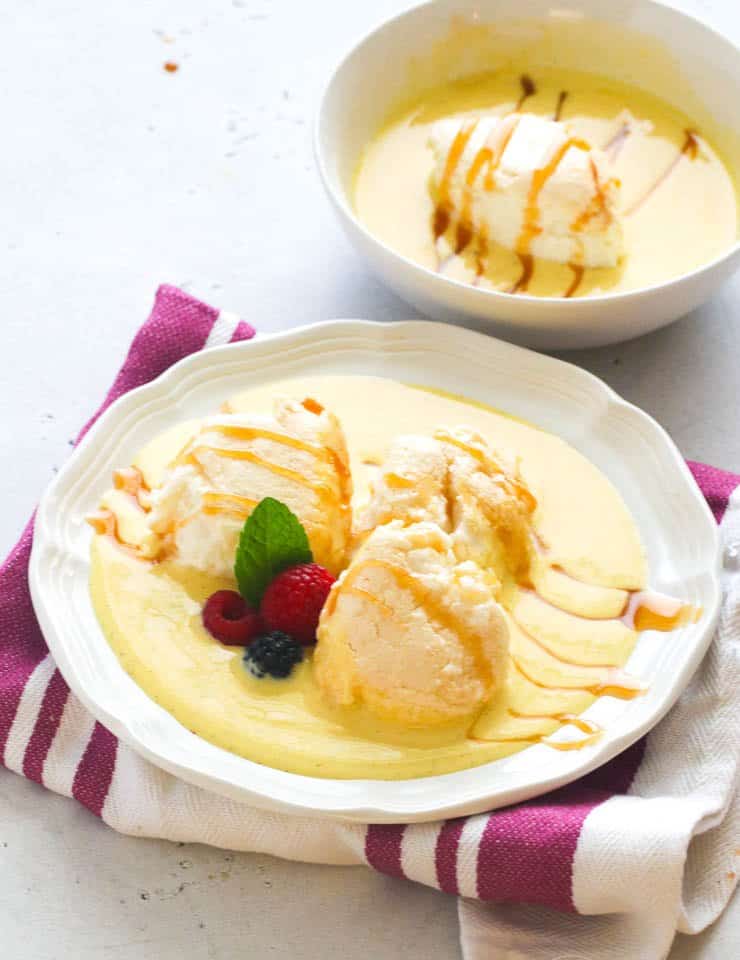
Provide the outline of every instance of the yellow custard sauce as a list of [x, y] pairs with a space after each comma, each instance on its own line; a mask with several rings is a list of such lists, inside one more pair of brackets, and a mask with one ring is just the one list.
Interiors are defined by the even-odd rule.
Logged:
[[[690, 117], [645, 91], [584, 73], [552, 69], [509, 69], [448, 82], [399, 110], [367, 146], [361, 158], [354, 182], [354, 206], [359, 219], [373, 235], [403, 256], [446, 277], [501, 292], [560, 297], [577, 297], [627, 291], [653, 285], [689, 272], [721, 255], [738, 240], [738, 218], [734, 175], [703, 134], [700, 118]], [[621, 197], [617, 212], [624, 231], [624, 254], [615, 267], [590, 268], [531, 257], [488, 241], [483, 253], [475, 243], [460, 243], [460, 224], [448, 221], [430, 184], [435, 161], [429, 141], [435, 122], [444, 119], [463, 121], [469, 126], [482, 117], [505, 117], [515, 111], [563, 121], [574, 141], [605, 151], [610, 175], [620, 183]], [[474, 189], [496, 190], [495, 178], [485, 170], [485, 158], [476, 157], [465, 173]]]
[[[136, 544], [141, 536], [143, 511], [135, 485], [123, 478], [103, 502], [118, 519], [93, 538], [91, 584], [93, 603], [104, 632], [125, 670], [145, 692], [193, 732], [227, 750], [272, 767], [308, 775], [343, 778], [401, 779], [444, 773], [471, 767], [512, 753], [570, 726], [555, 737], [561, 750], [581, 746], [598, 736], [598, 729], [577, 718], [601, 693], [629, 698], [640, 693], [639, 683], [621, 671], [638, 638], [634, 625], [670, 630], [681, 619], [677, 606], [642, 603], [648, 572], [639, 532], [615, 488], [588, 460], [559, 438], [477, 403], [379, 378], [352, 376], [316, 376], [253, 388], [228, 402], [232, 411], [268, 412], [277, 394], [314, 398], [340, 418], [347, 438], [355, 490], [353, 504], [362, 503], [389, 444], [399, 433], [431, 434], [441, 426], [465, 425], [479, 432], [494, 447], [517, 457], [522, 479], [538, 500], [533, 520], [538, 544], [528, 584], [505, 583], [502, 598], [510, 631], [510, 661], [504, 690], [475, 719], [432, 729], [407, 729], [371, 715], [364, 706], [336, 709], [325, 704], [314, 681], [310, 655], [287, 680], [253, 679], [242, 666], [242, 648], [221, 646], [201, 624], [202, 603], [215, 589], [233, 588], [233, 581], [213, 578], [178, 565], [175, 558], [149, 564], [115, 540]], [[146, 486], [153, 487], [200, 423], [192, 420], [154, 439], [135, 460]]]

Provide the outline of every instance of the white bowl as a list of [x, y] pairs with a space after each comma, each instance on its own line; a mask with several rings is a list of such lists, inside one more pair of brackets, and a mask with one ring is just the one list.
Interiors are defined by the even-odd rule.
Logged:
[[[152, 383], [123, 396], [101, 417], [48, 488], [37, 511], [30, 575], [33, 604], [53, 657], [73, 692], [98, 720], [149, 760], [189, 782], [265, 809], [370, 822], [418, 821], [474, 813], [519, 801], [571, 781], [607, 761], [647, 731], [666, 712], [687, 683], [710, 642], [720, 605], [718, 528], [687, 467], [667, 434], [650, 417], [622, 400], [600, 380], [571, 365], [456, 327], [423, 322], [388, 324], [340, 320], [189, 356]], [[566, 754], [541, 744], [492, 763], [450, 774], [401, 781], [333, 780], [294, 775], [246, 760], [195, 736], [145, 694], [123, 669], [101, 631], [92, 606], [88, 584], [91, 531], [83, 518], [95, 509], [115, 467], [128, 463], [147, 440], [178, 421], [205, 414], [246, 386], [314, 373], [379, 375], [438, 388], [496, 406], [563, 437], [593, 461], [617, 487], [637, 521], [647, 551], [651, 585], [703, 608], [702, 619], [670, 634], [642, 633], [626, 667], [650, 686], [645, 695], [628, 702], [602, 696], [584, 714], [604, 728], [604, 735], [593, 745]]]
[[[701, 22], [653, 0], [526, 0], [434, 0], [391, 19], [362, 39], [338, 66], [323, 97], [316, 128], [316, 153], [323, 182], [350, 240], [384, 282], [424, 313], [444, 321], [466, 320], [507, 339], [543, 350], [605, 345], [638, 336], [671, 322], [703, 303], [740, 263], [740, 243], [700, 268], [669, 281], [633, 291], [582, 298], [540, 298], [481, 289], [438, 275], [400, 255], [369, 233], [356, 217], [351, 200], [352, 179], [363, 147], [372, 139], [412, 82], [414, 96], [449, 77], [489, 70], [498, 57], [514, 54], [537, 42], [545, 24], [550, 34], [563, 37], [563, 44], [541, 45], [536, 65], [584, 70], [644, 88], [691, 114], [716, 127], [715, 141], [725, 133], [724, 153], [731, 166], [740, 169], [740, 118], [733, 92], [740, 89], [740, 50]], [[482, 29], [496, 23], [495, 50], [484, 61], [485, 49], [451, 50], [447, 64], [438, 56], [456, 19], [461, 17]], [[435, 69], [417, 70], [435, 49]], [[413, 82], [408, 75], [412, 60], [415, 64]], [[596, 36], [594, 23], [604, 24]]]

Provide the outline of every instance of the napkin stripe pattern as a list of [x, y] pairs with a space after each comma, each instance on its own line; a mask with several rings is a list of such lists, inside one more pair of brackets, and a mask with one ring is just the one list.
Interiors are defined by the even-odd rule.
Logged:
[[[26, 575], [34, 527], [32, 519], [0, 571], [0, 759], [7, 767], [55, 791], [73, 797], [114, 828], [130, 834], [196, 841], [318, 862], [365, 863], [383, 873], [428, 884], [446, 892], [488, 901], [536, 903], [574, 913], [573, 872], [590, 815], [625, 797], [633, 781], [641, 775], [644, 739], [587, 777], [545, 796], [500, 811], [433, 824], [361, 826], [265, 813], [185, 784], [144, 760], [91, 717], [70, 692], [50, 656], [33, 613]], [[217, 311], [171, 286], [159, 289], [151, 316], [135, 337], [127, 358], [100, 410], [82, 430], [80, 439], [101, 412], [122, 393], [147, 382], [193, 351], [253, 337], [253, 328], [233, 315]], [[730, 495], [740, 478], [701, 464], [690, 465], [719, 523]]]
[[[60, 785], [46, 776], [46, 761], [58, 735], [69, 703], [78, 718], [81, 712], [49, 654], [34, 616], [25, 574], [32, 543], [33, 519], [0, 571], [0, 586], [4, 592], [0, 602], [1, 621], [5, 624], [0, 642], [0, 754], [6, 767], [55, 790]], [[220, 312], [171, 286], [160, 287], [152, 314], [136, 336], [128, 356], [101, 408], [79, 433], [77, 443], [104, 410], [119, 396], [145, 383], [177, 361], [201, 349], [254, 337], [254, 329], [234, 314]], [[116, 764], [117, 739], [101, 725], [94, 721], [64, 793], [74, 797], [100, 817]]]

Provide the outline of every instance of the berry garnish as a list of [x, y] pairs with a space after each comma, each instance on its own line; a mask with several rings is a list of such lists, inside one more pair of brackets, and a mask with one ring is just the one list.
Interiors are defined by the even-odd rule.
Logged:
[[240, 594], [231, 590], [220, 590], [211, 595], [204, 605], [202, 617], [204, 627], [214, 638], [227, 645], [247, 645], [262, 629], [261, 621], [258, 613], [250, 608]]
[[291, 567], [276, 576], [265, 590], [260, 607], [260, 614], [267, 629], [281, 631], [291, 636], [304, 645], [315, 644], [319, 617], [335, 578], [324, 568], [317, 563], [306, 563]]
[[303, 650], [301, 644], [291, 637], [280, 631], [273, 631], [256, 638], [246, 650], [243, 658], [246, 668], [253, 677], [261, 679], [268, 675], [277, 679], [287, 678], [292, 671], [293, 667], [303, 659]]

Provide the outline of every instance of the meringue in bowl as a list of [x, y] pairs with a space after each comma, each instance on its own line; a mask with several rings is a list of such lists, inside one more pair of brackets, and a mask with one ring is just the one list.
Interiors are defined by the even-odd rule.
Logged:
[[516, 0], [494, 0], [474, 5], [463, 0], [442, 0], [415, 8], [391, 20], [362, 40], [337, 69], [324, 96], [316, 129], [316, 150], [325, 186], [349, 238], [383, 280], [422, 311], [441, 320], [471, 320], [505, 338], [543, 349], [595, 346], [623, 340], [660, 327], [702, 303], [739, 263], [736, 178], [740, 165], [740, 127], [726, 93], [740, 82], [740, 53], [733, 45], [695, 20], [650, 0], [617, 5], [598, 0], [578, 0], [564, 9], [533, 0], [523, 20]]

